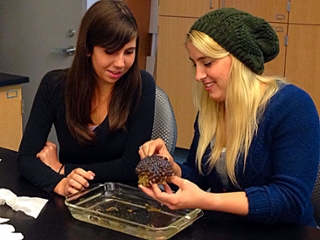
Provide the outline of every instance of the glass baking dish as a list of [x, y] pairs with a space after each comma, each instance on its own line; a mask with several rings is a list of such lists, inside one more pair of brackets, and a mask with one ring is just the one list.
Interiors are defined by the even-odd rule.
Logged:
[[131, 235], [145, 239], [168, 239], [179, 232], [186, 228], [203, 215], [203, 211], [199, 209], [186, 209], [173, 211], [144, 194], [140, 189], [118, 183], [108, 182], [103, 184], [94, 185], [86, 190], [66, 198], [65, 203], [74, 218], [86, 222], [125, 233]]

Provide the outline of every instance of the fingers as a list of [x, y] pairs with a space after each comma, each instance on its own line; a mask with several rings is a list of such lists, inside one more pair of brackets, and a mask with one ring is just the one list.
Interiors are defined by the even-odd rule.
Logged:
[[46, 144], [47, 147], [51, 147], [55, 149], [57, 148], [56, 144], [52, 143], [54, 142], [47, 141]]
[[139, 149], [138, 153], [139, 153], [141, 159], [147, 157], [146, 153], [145, 152], [142, 148], [142, 146], [140, 146]]
[[57, 153], [56, 152], [57, 149], [56, 144], [55, 144], [51, 142], [47, 141], [46, 144], [40, 152], [36, 154], [36, 157], [41, 159], [42, 158], [43, 158], [51, 154]]
[[164, 191], [161, 190], [157, 184], [153, 184], [152, 183], [150, 187], [144, 187], [140, 185], [139, 186], [139, 187], [143, 192], [157, 201], [165, 205], [169, 208], [173, 210], [175, 210], [183, 208], [189, 208], [191, 204], [187, 202], [191, 200], [194, 198], [194, 192], [190, 190], [189, 181], [176, 176], [173, 177], [172, 178], [172, 182], [177, 185], [179, 186], [179, 190], [175, 193], [173, 193], [173, 192], [168, 184], [163, 184], [164, 188]]
[[76, 192], [84, 190], [87, 187], [89, 187], [89, 180], [93, 180], [95, 176], [95, 174], [91, 171], [86, 171], [80, 168], [76, 168], [78, 169], [73, 170], [67, 177], [66, 189], [68, 194], [72, 194]]
[[152, 188], [144, 187], [143, 185], [139, 184], [138, 187], [147, 195], [155, 199], [155, 197], [154, 192]]
[[180, 179], [182, 179], [176, 176], [171, 176], [170, 179], [171, 183], [175, 184], [175, 185], [179, 186], [180, 182], [181, 183]]
[[177, 176], [174, 176], [170, 177], [171, 184], [172, 183], [178, 186], [179, 188], [183, 188], [183, 184], [184, 185], [186, 184], [188, 180], [181, 178]]
[[87, 173], [91, 176], [88, 176], [89, 180], [93, 180], [95, 176], [95, 175], [92, 171], [88, 170]]
[[73, 173], [75, 177], [79, 177], [78, 176], [86, 180], [93, 180], [95, 176], [95, 175], [92, 171], [88, 170], [90, 171], [85, 171], [85, 170], [81, 168], [76, 168], [78, 169], [75, 169], [71, 172]]
[[159, 198], [161, 195], [162, 191], [159, 187], [158, 184], [154, 183], [152, 183], [151, 186], [154, 192], [154, 196], [155, 194], [156, 198]]
[[139, 147], [139, 151], [138, 152], [141, 158], [145, 158], [145, 157], [153, 155], [155, 152], [156, 151], [155, 146], [154, 140], [150, 140], [152, 141], [149, 141], [145, 143]]
[[166, 145], [162, 139], [159, 138], [155, 140], [151, 140], [145, 143], [139, 147], [139, 151], [138, 151], [141, 158], [142, 158], [153, 155], [154, 154], [161, 154], [161, 155], [166, 151], [167, 151]]
[[143, 185], [139, 184], [138, 187], [145, 193], [149, 196], [161, 202], [167, 193], [168, 194], [173, 194], [173, 193], [169, 185], [165, 184], [163, 185], [164, 187], [165, 192], [164, 192], [159, 188], [158, 184], [154, 183], [152, 183], [150, 187], [144, 187]]
[[146, 194], [160, 203], [164, 205], [165, 205], [172, 210], [175, 210], [181, 208], [178, 204], [179, 202], [179, 196], [178, 198], [177, 194], [174, 194], [168, 184], [163, 184], [165, 192], [161, 191], [161, 190], [157, 184], [152, 184], [151, 187], [145, 187], [141, 185], [139, 185], [139, 188]]
[[[149, 187], [145, 187], [140, 184], [137, 186], [147, 195], [159, 202], [165, 205], [168, 204], [164, 201], [162, 201], [162, 197], [161, 194], [162, 192], [160, 188], [159, 188], [157, 184], [151, 184], [151, 186]], [[163, 194], [168, 194], [166, 193], [165, 193]]]
[[83, 190], [84, 188], [89, 186], [89, 184], [87, 180], [81, 176], [77, 174], [73, 174], [73, 176], [69, 178], [67, 177], [69, 185], [73, 188], [79, 190]]
[[165, 192], [169, 194], [173, 194], [173, 193], [169, 185], [165, 183], [164, 185], [163, 183], [163, 185]]
[[[159, 195], [163, 192], [162, 191], [156, 183], [151, 183], [151, 186], [149, 187], [144, 187], [143, 185], [139, 184], [138, 186], [139, 188], [150, 196], [150, 194], [155, 195]], [[165, 183], [164, 185], [163, 183], [164, 191], [169, 194], [173, 194], [173, 192], [168, 184]]]
[[66, 184], [65, 190], [64, 193], [65, 196], [69, 196], [78, 192], [84, 190], [84, 188], [82, 189], [77, 189], [70, 185], [71, 184]]

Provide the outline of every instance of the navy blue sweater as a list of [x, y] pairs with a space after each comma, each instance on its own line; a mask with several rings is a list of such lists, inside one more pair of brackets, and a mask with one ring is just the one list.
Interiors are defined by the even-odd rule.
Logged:
[[[318, 171], [320, 138], [319, 116], [312, 100], [306, 92], [291, 84], [281, 86], [280, 90], [272, 97], [258, 126], [258, 131], [252, 141], [246, 163], [245, 172], [243, 172], [243, 156], [239, 159], [236, 169], [236, 177], [241, 189], [236, 188], [230, 184], [228, 191], [245, 191], [249, 204], [249, 213], [247, 218], [260, 222], [271, 223], [279, 221], [284, 222], [293, 222], [304, 225], [316, 226], [313, 216], [313, 208], [310, 200]], [[211, 192], [223, 192], [223, 188], [217, 172], [213, 170], [209, 173], [206, 163], [210, 152], [209, 146], [204, 155], [203, 164], [205, 175], [199, 175], [195, 165], [195, 159], [199, 136], [198, 124], [196, 120], [195, 125], [195, 132], [187, 162], [181, 166], [182, 170], [182, 177], [193, 181], [203, 189], [211, 188]]]

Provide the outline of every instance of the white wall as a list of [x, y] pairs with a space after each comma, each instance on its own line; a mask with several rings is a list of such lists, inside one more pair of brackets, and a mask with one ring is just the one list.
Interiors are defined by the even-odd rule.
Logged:
[[87, 0], [87, 8], [88, 10], [91, 6], [92, 5], [96, 2], [100, 0]]
[[67, 36], [68, 29], [78, 29], [81, 19], [86, 8], [87, 0], [47, 0], [43, 1], [35, 0], [16, 0], [12, 1], [4, 0], [0, 0], [0, 72], [25, 76], [29, 77], [29, 83], [22, 84], [24, 104], [24, 112], [23, 121], [25, 125], [29, 116], [35, 93], [41, 80], [46, 72], [54, 69], [69, 67], [73, 57], [54, 54], [50, 50], [55, 47], [65, 48], [76, 43], [76, 36], [71, 38]]

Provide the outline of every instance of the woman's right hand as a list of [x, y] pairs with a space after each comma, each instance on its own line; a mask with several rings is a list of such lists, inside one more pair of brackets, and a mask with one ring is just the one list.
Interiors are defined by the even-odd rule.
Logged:
[[88, 187], [89, 187], [89, 181], [94, 179], [95, 175], [92, 171], [85, 171], [84, 169], [80, 168], [76, 168], [69, 174], [58, 183], [54, 190], [57, 194], [64, 196], [68, 196], [76, 193], [83, 190]]
[[61, 166], [61, 164], [58, 159], [57, 148], [56, 144], [53, 143], [49, 141], [48, 140], [42, 150], [38, 153], [36, 155], [37, 159], [38, 157], [39, 159], [53, 170], [56, 172], [58, 172]]
[[163, 184], [164, 191], [159, 188], [158, 184], [153, 183], [150, 187], [145, 187], [141, 184], [138, 186], [143, 192], [157, 201], [165, 205], [172, 210], [175, 210], [187, 208], [200, 208], [207, 197], [207, 193], [202, 190], [195, 184], [185, 179], [175, 176], [171, 176], [171, 183], [179, 187], [178, 191], [174, 193], [168, 184]]
[[167, 149], [167, 148], [164, 141], [160, 138], [156, 138], [158, 139], [148, 141], [139, 147], [139, 151], [138, 152], [141, 158], [141, 159], [146, 157], [149, 156], [156, 154], [167, 158], [171, 165], [176, 176], [181, 176], [181, 170], [180, 166], [176, 163], [175, 163], [173, 158]]

